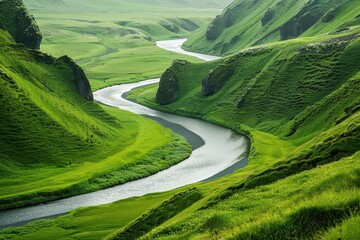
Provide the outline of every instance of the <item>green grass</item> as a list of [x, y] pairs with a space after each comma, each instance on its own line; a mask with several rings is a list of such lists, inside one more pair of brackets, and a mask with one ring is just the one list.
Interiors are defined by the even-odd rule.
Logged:
[[[202, 208], [207, 209], [216, 208], [208, 216], [210, 220], [214, 217], [230, 230], [220, 230], [203, 234], [202, 224], [208, 225], [203, 212], [185, 215], [182, 223], [170, 224], [168, 229], [161, 226], [149, 239], [160, 236], [165, 237], [168, 233], [176, 238], [215, 238], [221, 235], [238, 239], [248, 239], [250, 235], [260, 239], [275, 238], [282, 236], [303, 238], [315, 236], [345, 219], [351, 218], [354, 211], [358, 214], [359, 191], [357, 170], [354, 170], [354, 189], [344, 195], [344, 204], [331, 188], [322, 199], [304, 202], [302, 208], [298, 208], [293, 204], [289, 205], [286, 216], [275, 214], [270, 216], [262, 214], [258, 221], [246, 219], [234, 221], [232, 214], [238, 215], [237, 211], [222, 212], [224, 199], [232, 199], [234, 195], [239, 195], [239, 199], [251, 199], [251, 188], [256, 192], [259, 186], [274, 191], [273, 183], [280, 180], [286, 182], [280, 189], [286, 191], [294, 187], [286, 187], [287, 177], [295, 174], [295, 178], [308, 170], [337, 161], [343, 162], [344, 157], [354, 155], [359, 149], [359, 113], [357, 109], [359, 101], [359, 66], [356, 62], [359, 57], [359, 36], [347, 38], [343, 35], [298, 39], [242, 51], [216, 63], [188, 64], [182, 69], [174, 69], [180, 80], [180, 97], [173, 103], [162, 106], [156, 103], [155, 96], [158, 85], [152, 85], [132, 91], [128, 96], [145, 105], [161, 110], [199, 118], [222, 125], [249, 136], [252, 142], [249, 166], [229, 177], [225, 177], [224, 181], [232, 182], [228, 188], [209, 200]], [[202, 80], [216, 64], [215, 71], [225, 71], [234, 70], [217, 93], [206, 97], [202, 96]], [[271, 205], [259, 204], [251, 209], [249, 216], [258, 216], [257, 209], [264, 205], [264, 212]], [[331, 207], [317, 205], [327, 199], [335, 198]], [[278, 202], [275, 195], [271, 195], [267, 192], [264, 196], [272, 203]], [[196, 217], [200, 218], [191, 222], [185, 216]], [[358, 161], [359, 155], [355, 154], [352, 161]], [[321, 215], [325, 215], [327, 219], [315, 219]], [[313, 228], [306, 229], [317, 222], [321, 222]], [[308, 212], [319, 212], [313, 217]], [[352, 200], [348, 200], [349, 196], [357, 196]], [[297, 230], [294, 226], [304, 224]], [[305, 194], [300, 190], [299, 197]], [[198, 231], [192, 231], [197, 225]], [[250, 196], [244, 195], [248, 190]], [[178, 222], [176, 217], [172, 223]], [[301, 217], [301, 222], [295, 222]], [[236, 227], [242, 223], [242, 227]], [[352, 168], [347, 167], [350, 172]]]
[[[70, 214], [59, 218], [39, 221], [28, 225], [27, 227], [20, 230], [19, 228], [10, 228], [4, 231], [5, 234], [0, 237], [23, 239], [47, 239], [51, 236], [56, 236], [56, 238], [71, 239], [100, 239], [116, 231], [120, 228], [124, 228], [129, 222], [136, 218], [140, 217], [143, 213], [152, 208], [157, 207], [159, 203], [164, 201], [172, 196], [172, 192], [166, 193], [154, 194], [139, 198], [131, 198], [107, 205], [97, 207], [80, 209], [72, 211]], [[102, 220], [99, 222], [99, 216], [102, 216]]]
[[[216, 237], [223, 237], [233, 239], [246, 239], [251, 235], [261, 239], [270, 237], [277, 238], [284, 236], [300, 238], [306, 236], [328, 239], [332, 239], [330, 234], [337, 234], [337, 236], [353, 236], [358, 226], [358, 205], [360, 200], [359, 187], [360, 155], [357, 153], [351, 157], [289, 177], [275, 183], [249, 190], [239, 191], [230, 197], [220, 199], [210, 207], [203, 208], [208, 199], [219, 194], [219, 190], [232, 184], [243, 177], [244, 172], [239, 171], [233, 175], [209, 183], [195, 184], [204, 198], [158, 227], [152, 230], [144, 239], [177, 239], [181, 238], [202, 239], [216, 239]], [[128, 232], [133, 230], [131, 222], [135, 223], [159, 213], [156, 219], [168, 216], [169, 212], [161, 213], [167, 199], [174, 199], [177, 194], [191, 187], [191, 186], [169, 192], [153, 194], [138, 198], [123, 200], [112, 204], [76, 210], [65, 216], [51, 220], [43, 220], [32, 223], [24, 227], [10, 228], [0, 232], [0, 238], [7, 239], [45, 239], [50, 236], [58, 238], [95, 239], [114, 236], [114, 232], [122, 232], [126, 227]], [[143, 228], [147, 226], [156, 227], [156, 222], [148, 225], [141, 225]], [[341, 233], [339, 229], [347, 229]], [[245, 174], [250, 174], [245, 168]]]
[[[346, 219], [353, 224], [353, 232], [358, 225], [359, 203], [360, 198], [359, 187], [359, 153], [354, 156], [335, 163], [298, 174], [269, 185], [246, 191], [241, 191], [229, 198], [222, 201], [210, 208], [199, 210], [187, 217], [179, 221], [173, 221], [160, 227], [148, 235], [143, 239], [173, 239], [180, 238], [203, 239], [215, 239], [220, 237], [232, 239], [279, 239], [290, 238], [303, 239], [321, 236], [327, 229], [332, 228]], [[216, 228], [211, 228], [216, 222]]]
[[[194, 33], [190, 35], [189, 39], [184, 46], [186, 49], [198, 52], [211, 53], [217, 55], [227, 55], [238, 51], [244, 48], [254, 46], [261, 44], [277, 42], [283, 39], [280, 33], [283, 26], [288, 22], [294, 22], [286, 31], [290, 32], [290, 29], [297, 29], [298, 36], [290, 36], [284, 39], [296, 37], [309, 37], [319, 35], [325, 35], [346, 27], [354, 26], [359, 24], [360, 7], [357, 0], [346, 1], [320, 0], [315, 2], [311, 5], [306, 7], [307, 1], [303, 0], [299, 1], [266, 0], [264, 1], [246, 0], [237, 0], [224, 10], [218, 19], [224, 19], [217, 22], [213, 22], [201, 28]], [[213, 40], [208, 40], [207, 36], [209, 27], [213, 25], [217, 26], [218, 30]], [[268, 9], [272, 9], [274, 15], [264, 26], [261, 21]], [[325, 22], [324, 16], [328, 11], [333, 11], [335, 17]], [[314, 24], [309, 16], [316, 16]], [[224, 25], [224, 21], [229, 21], [228, 25]], [[309, 23], [308, 28], [302, 27]], [[301, 18], [301, 16], [308, 14], [305, 18]]]
[[[351, 239], [352, 233], [358, 228], [359, 203], [360, 199], [359, 184], [360, 159], [358, 142], [359, 138], [360, 113], [355, 109], [359, 100], [358, 91], [358, 68], [353, 68], [353, 74], [344, 75], [337, 80], [342, 82], [332, 88], [326, 87], [328, 93], [319, 99], [316, 92], [313, 97], [310, 91], [303, 91], [311, 101], [293, 108], [294, 114], [284, 115], [275, 108], [268, 107], [276, 112], [261, 115], [267, 108], [248, 108], [251, 112], [242, 115], [234, 114], [237, 108], [237, 90], [243, 92], [243, 81], [252, 83], [253, 89], [247, 93], [250, 99], [260, 93], [266, 102], [280, 107], [279, 101], [291, 101], [291, 96], [275, 99], [268, 93], [274, 83], [283, 79], [287, 84], [276, 83], [279, 91], [286, 95], [292, 88], [287, 78], [277, 78], [271, 74], [277, 63], [282, 65], [279, 74], [293, 67], [294, 60], [305, 73], [297, 75], [297, 82], [307, 81], [308, 74], [322, 73], [318, 76], [319, 88], [325, 90], [322, 75], [332, 76], [319, 67], [319, 62], [331, 65], [327, 70], [343, 73], [342, 69], [353, 63], [352, 59], [358, 59], [358, 37], [344, 47], [324, 53], [318, 51], [311, 65], [304, 61], [297, 62], [305, 55], [313, 53], [312, 46], [320, 47], [332, 42], [329, 37], [301, 39], [271, 45], [269, 51], [247, 50], [226, 59], [215, 62], [187, 64], [185, 69], [177, 71], [180, 81], [180, 95], [177, 101], [164, 107], [155, 103], [156, 84], [132, 91], [128, 97], [155, 108], [184, 115], [193, 116], [226, 126], [246, 135], [251, 139], [251, 151], [248, 165], [235, 173], [214, 181], [196, 184], [164, 193], [137, 198], [146, 215], [130, 215], [126, 223], [120, 223], [118, 229], [110, 222], [117, 214], [113, 212], [120, 206], [127, 206], [126, 200], [110, 205], [81, 209], [87, 217], [92, 213], [108, 210], [93, 219], [99, 219], [91, 223], [91, 230], [78, 222], [82, 218], [71, 214], [64, 217], [73, 228], [67, 228], [62, 224], [63, 218], [56, 219], [44, 226], [42, 222], [32, 224], [28, 227], [15, 228], [3, 231], [1, 237], [19, 239], [29, 236], [40, 239], [48, 235], [51, 229], [57, 229], [51, 236], [77, 236], [80, 240], [90, 236], [101, 238], [119, 236], [130, 233], [127, 237], [143, 235], [143, 239], [216, 239], [222, 237], [232, 239], [247, 239], [251, 236], [261, 239], [276, 238], [320, 238], [329, 239], [336, 234]], [[170, 211], [161, 212], [165, 200], [160, 200], [156, 206], [146, 202], [147, 197], [168, 195], [166, 199], [195, 186], [203, 197], [174, 215], [168, 215]], [[214, 68], [234, 65], [244, 66], [230, 78], [219, 92], [207, 97], [201, 97], [201, 80]], [[288, 135], [292, 125], [298, 121], [302, 123], [297, 125], [296, 134]], [[323, 122], [321, 127], [313, 127], [317, 121]], [[107, 223], [110, 227], [109, 231], [101, 231]], [[243, 107], [258, 103], [246, 101]], [[300, 121], [302, 116], [307, 116], [305, 121]], [[156, 219], [166, 219], [165, 223]], [[314, 45], [313, 41], [322, 43]], [[274, 116], [280, 116], [278, 121]], [[94, 229], [100, 230], [94, 234]], [[342, 234], [339, 229], [345, 229]]]
[[[48, 239], [49, 237], [67, 239], [111, 239], [115, 237], [151, 239], [289, 239], [331, 239], [335, 238], [356, 239], [359, 226], [360, 179], [360, 150], [359, 73], [359, 29], [354, 21], [349, 21], [354, 13], [349, 10], [349, 5], [356, 12], [357, 6], [348, 4], [346, 10], [339, 10], [344, 19], [337, 18], [328, 26], [315, 25], [308, 30], [309, 36], [243, 50], [224, 59], [208, 63], [191, 63], [174, 70], [180, 80], [180, 95], [176, 102], [163, 107], [155, 102], [156, 84], [132, 91], [128, 96], [145, 105], [161, 110], [203, 119], [232, 129], [251, 138], [251, 148], [248, 165], [232, 174], [214, 181], [198, 183], [171, 191], [121, 201], [108, 205], [79, 209], [59, 218], [35, 222], [23, 227], [8, 229], [0, 232], [0, 239]], [[203, 80], [212, 70], [212, 74], [227, 72], [225, 79], [211, 78], [211, 83], [215, 85], [220, 82], [221, 87], [209, 96], [202, 96]], [[356, 26], [345, 32], [334, 34], [324, 34], [340, 24]], [[91, 139], [104, 139], [93, 128], [83, 131], [76, 129], [75, 136], [87, 136], [88, 131], [95, 133]], [[4, 169], [6, 174], [17, 167], [7, 160]], [[259, 14], [248, 23], [256, 22], [251, 34], [258, 30]], [[129, 44], [122, 50], [131, 56], [134, 45]], [[100, 184], [110, 176], [105, 173], [94, 181]], [[134, 123], [118, 117], [121, 126]], [[278, 40], [277, 34], [268, 37], [269, 42]], [[161, 36], [161, 32], [153, 25], [154, 35]], [[112, 55], [116, 52], [102, 56], [112, 62]], [[146, 45], [137, 45], [144, 51], [150, 51]], [[163, 153], [158, 151], [149, 153], [159, 157]], [[258, 2], [254, 6], [267, 4], [271, 1]], [[134, 21], [120, 23], [133, 26]], [[146, 31], [147, 27], [140, 24], [139, 29]], [[86, 36], [94, 44], [95, 38]], [[101, 166], [111, 167], [104, 161]], [[74, 41], [82, 37], [73, 35]], [[115, 109], [108, 109], [113, 116]], [[51, 116], [56, 116], [57, 112], [51, 112]], [[82, 121], [95, 120], [91, 117]], [[284, 4], [289, 7], [292, 1]], [[293, 13], [299, 9], [294, 7]], [[130, 151], [135, 155], [139, 152]], [[253, 1], [243, 1], [249, 4]]]
[[107, 239], [123, 239], [125, 240], [136, 239], [151, 231], [154, 226], [160, 225], [173, 217], [202, 198], [202, 194], [195, 188], [186, 191], [175, 194], [172, 198], [164, 202], [158, 207], [151, 209], [148, 213], [144, 214], [139, 218], [135, 221], [129, 224], [126, 228], [119, 232], [114, 234]]
[[158, 1], [149, 3], [148, 1], [116, 1], [108, 0], [100, 2], [96, 1], [88, 1], [83, 3], [78, 1], [68, 0], [53, 2], [37, 0], [26, 0], [25, 2], [36, 18], [44, 37], [41, 50], [52, 55], [59, 57], [65, 54], [75, 59], [86, 72], [90, 80], [93, 90], [116, 84], [138, 81], [158, 77], [175, 58], [185, 59], [197, 62], [202, 60], [174, 53], [169, 53], [156, 47], [154, 41], [175, 38], [184, 38], [197, 28], [206, 24], [230, 2], [229, 0], [216, 1], [217, 7], [213, 7], [213, 1], [204, 0], [194, 2], [190, 1], [179, 3], [175, 1]]
[[[104, 188], [149, 175], [172, 165], [189, 156], [191, 148], [185, 139], [164, 128], [157, 123], [131, 113], [89, 102], [85, 100], [77, 94], [76, 85], [71, 81], [74, 77], [72, 71], [66, 63], [27, 49], [21, 46], [15, 45], [4, 30], [0, 30], [3, 45], [0, 51], [0, 78], [1, 84], [0, 95], [2, 102], [0, 106], [1, 115], [0, 144], [0, 169], [1, 175], [0, 204], [2, 209], [37, 203]], [[162, 155], [166, 155], [170, 151], [175, 152], [169, 161], [162, 160]]]

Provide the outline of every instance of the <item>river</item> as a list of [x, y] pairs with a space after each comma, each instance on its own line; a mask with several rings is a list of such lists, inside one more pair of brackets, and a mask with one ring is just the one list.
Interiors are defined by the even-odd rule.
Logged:
[[[127, 84], [109, 87], [99, 90], [94, 93], [94, 98], [99, 102], [133, 112], [134, 113], [149, 116], [158, 120], [162, 123], [166, 122], [179, 133], [190, 131], [196, 134], [194, 142], [197, 145], [189, 158], [176, 165], [148, 177], [120, 185], [90, 193], [67, 198], [43, 204], [4, 211], [0, 212], [0, 228], [11, 226], [21, 225], [34, 220], [63, 214], [80, 207], [93, 206], [110, 203], [119, 200], [136, 196], [140, 196], [151, 193], [166, 191], [197, 182], [216, 178], [230, 173], [247, 164], [248, 139], [228, 129], [199, 120], [161, 112], [140, 105], [127, 100], [122, 97], [124, 94], [132, 89], [149, 84], [156, 84], [160, 79], [152, 79], [137, 83]], [[185, 40], [181, 39], [179, 40], [173, 40], [157, 42], [157, 46], [167, 50], [195, 56], [208, 61], [220, 58], [218, 57], [187, 52], [181, 49], [181, 45]], [[200, 139], [205, 144], [198, 144]], [[195, 134], [190, 134], [193, 138]]]

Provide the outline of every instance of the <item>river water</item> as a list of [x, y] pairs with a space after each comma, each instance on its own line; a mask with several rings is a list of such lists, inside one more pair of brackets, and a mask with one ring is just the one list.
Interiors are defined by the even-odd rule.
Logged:
[[[119, 200], [131, 197], [144, 195], [150, 193], [166, 191], [197, 182], [228, 174], [240, 167], [245, 166], [247, 162], [247, 156], [248, 142], [246, 138], [228, 129], [221, 127], [196, 119], [188, 118], [153, 110], [122, 98], [122, 95], [134, 88], [150, 84], [156, 84], [160, 79], [153, 79], [136, 83], [121, 85], [105, 88], [95, 92], [93, 97], [99, 102], [136, 113], [162, 119], [185, 128], [195, 133], [202, 139], [205, 144], [201, 144], [194, 150], [189, 158], [174, 166], [148, 177], [109, 188], [90, 193], [67, 198], [43, 204], [4, 211], [0, 212], [0, 228], [11, 226], [20, 225], [33, 220], [43, 218], [59, 215], [80, 207], [93, 206], [110, 203]], [[180, 46], [186, 40], [182, 39], [178, 40], [162, 41], [157, 43], [158, 46], [168, 50], [190, 55], [189, 52], [182, 50]], [[191, 53], [192, 56], [196, 56], [207, 61], [219, 58], [202, 54]]]

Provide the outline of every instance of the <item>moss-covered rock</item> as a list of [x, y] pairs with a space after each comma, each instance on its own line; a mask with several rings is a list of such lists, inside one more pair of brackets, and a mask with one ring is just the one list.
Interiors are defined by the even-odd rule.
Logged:
[[175, 101], [176, 101], [179, 96], [180, 92], [179, 79], [177, 75], [177, 73], [182, 66], [189, 64], [187, 61], [183, 60], [174, 60], [174, 61], [170, 67], [163, 73], [160, 79], [159, 87], [156, 95], [156, 99], [158, 103], [164, 105], [169, 104]]
[[74, 79], [73, 80], [76, 85], [77, 90], [80, 95], [84, 98], [89, 101], [93, 101], [93, 95], [91, 87], [88, 79], [85, 73], [82, 68], [75, 63], [71, 58], [67, 56], [62, 56], [64, 57], [59, 58], [59, 61], [64, 61], [72, 70], [74, 75]]
[[303, 7], [296, 15], [284, 24], [282, 26], [280, 29], [281, 40], [284, 40], [300, 36], [303, 33], [311, 27], [317, 22], [321, 19], [323, 19], [323, 22], [328, 22], [335, 18], [336, 11], [337, 7], [341, 5], [343, 1], [333, 1], [331, 0], [326, 3], [322, 1], [318, 0], [311, 0], [305, 5]]
[[264, 26], [274, 17], [275, 13], [276, 12], [272, 9], [270, 8], [265, 12], [264, 16], [261, 21], [262, 22], [262, 26]]
[[335, 8], [331, 8], [330, 10], [326, 12], [324, 16], [322, 17], [322, 21], [325, 22], [329, 22], [335, 18], [336, 17], [337, 9]]
[[33, 49], [39, 49], [41, 44], [42, 36], [38, 26], [33, 16], [29, 13], [27, 9], [21, 0], [4, 0], [0, 2], [0, 20], [9, 32], [13, 38], [17, 43], [22, 43], [27, 47]]
[[234, 72], [234, 68], [230, 65], [222, 64], [211, 71], [209, 75], [204, 78], [202, 82], [202, 92], [203, 96], [208, 96], [213, 94], [219, 91], [229, 79], [230, 79]]
[[223, 19], [221, 16], [217, 16], [211, 23], [208, 28], [206, 32], [206, 38], [211, 41], [216, 39], [220, 36], [224, 29], [224, 26]]
[[235, 20], [231, 10], [229, 9], [227, 9], [224, 13], [223, 15], [219, 15], [212, 21], [207, 30], [206, 34], [206, 38], [209, 40], [214, 40], [218, 38], [221, 35], [225, 28], [227, 28], [233, 25]]

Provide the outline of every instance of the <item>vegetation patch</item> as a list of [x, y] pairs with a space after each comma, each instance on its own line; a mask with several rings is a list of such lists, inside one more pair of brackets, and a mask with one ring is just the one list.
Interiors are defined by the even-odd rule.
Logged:
[[163, 202], [159, 207], [154, 208], [147, 213], [142, 216], [131, 223], [122, 231], [109, 238], [110, 239], [136, 239], [142, 236], [148, 232], [155, 227], [160, 225], [194, 203], [202, 198], [202, 194], [195, 188], [186, 191], [178, 193], [168, 200]]

